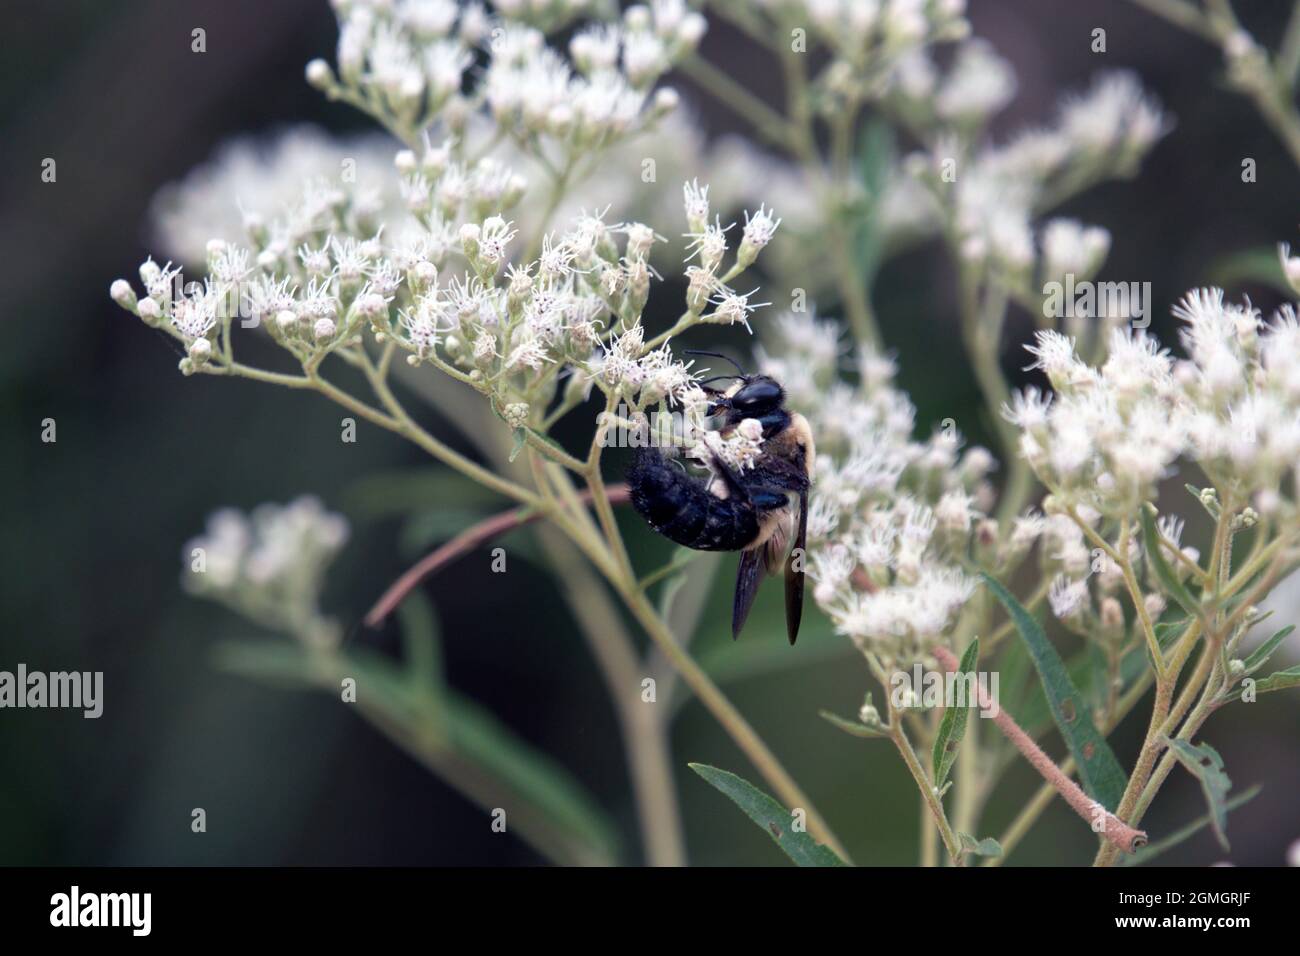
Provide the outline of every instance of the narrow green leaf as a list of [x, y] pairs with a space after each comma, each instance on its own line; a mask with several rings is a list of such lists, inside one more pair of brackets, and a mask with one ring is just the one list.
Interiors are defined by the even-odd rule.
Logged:
[[1276, 672], [1256, 682], [1255, 689], [1259, 693], [1292, 688], [1300, 685], [1300, 664], [1288, 669]]
[[395, 743], [422, 759], [431, 768], [456, 785], [466, 776], [487, 780], [495, 789], [506, 788], [520, 798], [515, 813], [530, 814], [545, 822], [547, 831], [562, 835], [564, 860], [611, 865], [617, 860], [617, 831], [601, 808], [561, 765], [523, 741], [488, 712], [448, 688], [442, 698], [446, 727], [431, 728], [426, 693], [416, 688], [408, 675], [384, 655], [356, 647], [337, 657], [325, 658], [314, 655], [299, 645], [285, 642], [227, 642], [216, 648], [217, 663], [224, 669], [269, 681], [321, 688], [338, 698], [341, 677], [356, 679], [358, 712]]
[[413, 589], [397, 608], [402, 638], [403, 654], [407, 676], [414, 688], [429, 698], [431, 714], [441, 722], [442, 711], [440, 699], [445, 689], [438, 624], [432, 604], [422, 592]]
[[1185, 617], [1172, 621], [1157, 623], [1154, 627], [1157, 642], [1161, 649], [1165, 650], [1174, 643], [1185, 631], [1191, 619]]
[[1188, 483], [1183, 486], [1197, 499], [1197, 501], [1210, 516], [1210, 517], [1217, 521], [1221, 510], [1217, 502], [1217, 499], [1212, 496], [1206, 497], [1202, 497], [1203, 489], [1199, 489], [1195, 486]]
[[[966, 700], [963, 706], [957, 706], [955, 699], [945, 710], [932, 750], [932, 769], [934, 786], [942, 787], [953, 764], [966, 730], [970, 709], [976, 701]], [[959, 683], [953, 686], [965, 687], [966, 683], [960, 676], [977, 671], [979, 642], [977, 637], [968, 646], [961, 659], [958, 670]]]
[[869, 726], [862, 723], [841, 717], [829, 711], [821, 710], [818, 715], [834, 726], [853, 736], [863, 738], [881, 738], [889, 736], [882, 728]]
[[1154, 508], [1149, 505], [1140, 509], [1140, 513], [1146, 553], [1151, 567], [1166, 592], [1191, 615], [1199, 617], [1202, 613], [1199, 602], [1194, 598], [1172, 569], [1165, 557], [1154, 515]]
[[671, 580], [666, 583], [660, 598], [663, 609], [662, 617], [672, 633], [684, 644], [692, 642], [710, 597], [717, 572], [722, 563], [722, 555], [716, 552], [712, 553], [693, 551], [694, 559], [677, 574], [682, 579], [679, 584]]
[[696, 559], [707, 553], [683, 547], [677, 547], [667, 562], [641, 577], [638, 582], [638, 588], [644, 591], [660, 581], [670, 577], [685, 568]]
[[749, 818], [772, 838], [786, 855], [799, 866], [830, 867], [846, 865], [830, 848], [816, 842], [806, 831], [795, 830], [793, 814], [772, 798], [738, 776], [711, 766], [698, 763], [689, 763], [689, 767], [706, 781], [733, 801]]
[[1227, 852], [1230, 848], [1226, 834], [1227, 811], [1226, 799], [1232, 783], [1224, 771], [1222, 757], [1208, 744], [1193, 745], [1186, 740], [1166, 738], [1173, 754], [1200, 782], [1210, 810], [1210, 821], [1220, 845]]
[[1295, 625], [1288, 625], [1280, 630], [1249, 655], [1244, 661], [1245, 671], [1248, 674], [1258, 670], [1269, 658], [1276, 649], [1295, 629]]
[[870, 204], [861, 220], [857, 245], [861, 276], [868, 283], [874, 279], [885, 256], [885, 231], [882, 226], [879, 204], [875, 200], [885, 192], [891, 172], [895, 167], [897, 148], [893, 126], [877, 118], [873, 118], [864, 125], [860, 140], [860, 158], [859, 165], [865, 197]]
[[1031, 689], [1028, 679], [1031, 663], [1024, 641], [1006, 641], [997, 662], [998, 670], [1000, 674], [1000, 695], [1005, 707], [1015, 713], [1020, 713], [1020, 708]]
[[[1195, 821], [1179, 829], [1169, 836], [1154, 842], [1143, 848], [1133, 855], [1124, 857], [1121, 861], [1122, 866], [1136, 866], [1147, 862], [1190, 838], [1212, 823], [1211, 814], [1206, 814]], [[1224, 809], [1230, 812], [1250, 801], [1262, 791], [1262, 785], [1256, 785], [1227, 801]]]
[[988, 857], [999, 857], [1003, 855], [1003, 850], [999, 842], [993, 838], [986, 838], [978, 840], [966, 832], [959, 832], [958, 836], [963, 852]]
[[1245, 283], [1265, 285], [1288, 298], [1295, 294], [1285, 275], [1276, 247], [1260, 246], [1233, 252], [1220, 258], [1209, 266], [1208, 282], [1219, 288], [1231, 289]]
[[509, 453], [508, 460], [511, 464], [514, 462], [524, 447], [526, 443], [527, 434], [524, 428], [520, 427], [514, 430], [512, 447]]
[[1291, 668], [1276, 672], [1263, 678], [1258, 679], [1248, 676], [1222, 694], [1220, 700], [1226, 703], [1243, 699], [1247, 688], [1251, 690], [1250, 701], [1254, 700], [1262, 693], [1289, 689], [1300, 685], [1300, 664]]
[[414, 512], [404, 521], [398, 534], [397, 546], [403, 555], [422, 555], [432, 548], [439, 546], [485, 518], [495, 509], [458, 505], [452, 506], [445, 503], [442, 506]]
[[451, 745], [456, 754], [487, 772], [523, 799], [518, 812], [539, 813], [564, 832], [573, 845], [585, 847], [586, 858], [611, 862], [617, 858], [617, 829], [586, 789], [561, 765], [548, 755], [525, 742], [487, 710], [465, 697], [452, 693], [446, 699], [450, 729]]
[[443, 466], [434, 466], [382, 471], [359, 479], [349, 484], [343, 498], [344, 509], [362, 521], [446, 508], [449, 502], [456, 502], [457, 507], [482, 513], [510, 505], [499, 493]]
[[1112, 812], [1117, 808], [1126, 784], [1126, 777], [1105, 739], [1097, 730], [1079, 692], [1072, 683], [1063, 662], [1041, 627], [1017, 599], [986, 572], [982, 577], [989, 588], [1007, 610], [1027, 647], [1044, 688], [1054, 720], [1076, 761], [1085, 790]]

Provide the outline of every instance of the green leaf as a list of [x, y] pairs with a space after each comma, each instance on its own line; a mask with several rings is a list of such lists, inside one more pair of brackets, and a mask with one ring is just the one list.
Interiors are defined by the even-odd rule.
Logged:
[[1220, 845], [1227, 852], [1230, 848], [1226, 834], [1227, 811], [1226, 799], [1232, 783], [1224, 771], [1222, 758], [1210, 745], [1204, 743], [1194, 746], [1186, 740], [1166, 738], [1173, 754], [1200, 782], [1210, 810], [1210, 821]]
[[983, 573], [985, 584], [1005, 607], [1027, 647], [1045, 691], [1053, 718], [1078, 766], [1080, 777], [1086, 791], [1112, 812], [1117, 808], [1126, 785], [1126, 777], [1105, 739], [1097, 730], [1079, 692], [1072, 683], [1063, 662], [1041, 627], [1017, 599], [992, 577]]
[[398, 535], [397, 546], [403, 555], [421, 555], [433, 548], [446, 542], [488, 516], [488, 509], [471, 507], [451, 506], [445, 504], [441, 507], [414, 513], [403, 523]]
[[664, 584], [660, 597], [661, 616], [673, 634], [683, 643], [688, 643], [693, 639], [712, 590], [713, 583], [722, 558], [721, 554], [692, 551], [693, 560], [683, 563], [682, 568]]
[[893, 127], [879, 118], [872, 118], [865, 123], [861, 134], [859, 167], [866, 198], [870, 204], [866, 215], [859, 225], [860, 231], [857, 244], [860, 272], [865, 282], [871, 282], [875, 277], [885, 256], [885, 231], [882, 227], [879, 202], [875, 202], [885, 190], [891, 173], [894, 168], [897, 149]]
[[266, 680], [324, 689], [337, 699], [342, 677], [356, 678], [358, 712], [391, 740], [458, 787], [465, 778], [486, 779], [494, 789], [505, 788], [520, 798], [511, 812], [544, 821], [546, 832], [558, 834], [563, 845], [549, 847], [563, 862], [611, 864], [617, 859], [617, 830], [597, 804], [561, 765], [523, 741], [480, 706], [448, 689], [441, 698], [446, 726], [434, 728], [429, 720], [428, 695], [385, 656], [359, 647], [335, 656], [314, 655], [300, 645], [283, 642], [246, 641], [219, 645], [216, 652], [219, 667]]
[[[1124, 857], [1121, 861], [1122, 866], [1136, 866], [1147, 862], [1190, 838], [1212, 823], [1211, 814], [1206, 814], [1170, 835], [1143, 848], [1133, 855]], [[1225, 811], [1232, 811], [1250, 801], [1262, 791], [1262, 786], [1256, 785], [1227, 801]]]
[[1221, 510], [1216, 498], [1212, 496], [1208, 498], [1202, 498], [1203, 489], [1199, 489], [1195, 486], [1188, 483], [1184, 485], [1187, 491], [1194, 496], [1210, 517], [1217, 521]]
[[738, 776], [711, 766], [698, 763], [688, 763], [691, 769], [734, 802], [749, 818], [772, 838], [786, 855], [799, 866], [820, 867], [833, 867], [846, 865], [831, 849], [816, 842], [809, 833], [793, 829], [792, 813], [788, 811], [775, 800]]
[[612, 822], [581, 784], [558, 762], [520, 739], [493, 715], [473, 701], [457, 694], [450, 694], [447, 699], [451, 744], [454, 751], [494, 777], [521, 797], [524, 802], [515, 813], [539, 813], [549, 819], [551, 825], [564, 831], [573, 845], [583, 847], [587, 860], [611, 862], [617, 857], [617, 831]]
[[[1000, 697], [1006, 707], [1014, 713], [1021, 713], [1020, 709], [1031, 689], [1028, 679], [1031, 663], [1024, 641], [1006, 641], [998, 660], [998, 670], [1000, 674]], [[1038, 686], [1035, 681], [1034, 688]]]
[[1279, 690], [1300, 686], [1300, 664], [1288, 669], [1276, 672], [1256, 682], [1255, 687], [1257, 693]]
[[1245, 673], [1249, 674], [1260, 668], [1269, 658], [1276, 649], [1295, 629], [1295, 625], [1288, 625], [1280, 630], [1249, 655], [1244, 661]]
[[1252, 684], [1252, 701], [1261, 693], [1284, 690], [1300, 686], [1300, 664], [1284, 670], [1275, 672], [1263, 678], [1257, 679], [1247, 676], [1239, 683], [1222, 694], [1220, 700], [1226, 703], [1242, 699], [1247, 686]]
[[755, 614], [747, 625], [743, 641], [733, 642], [728, 629], [723, 640], [720, 628], [719, 640], [700, 646], [698, 662], [717, 683], [729, 683], [777, 673], [786, 673], [793, 667], [806, 667], [844, 658], [854, 653], [853, 644], [834, 634], [830, 620], [809, 601], [804, 608], [805, 619], [799, 635], [798, 653], [793, 656], [786, 635], [784, 615]]
[[1208, 282], [1219, 288], [1231, 289], [1245, 283], [1267, 286], [1280, 293], [1289, 300], [1294, 293], [1284, 273], [1276, 247], [1263, 246], [1235, 252], [1220, 258], [1210, 266]]
[[1170, 566], [1164, 554], [1154, 516], [1155, 508], [1149, 505], [1140, 509], [1145, 548], [1149, 564], [1166, 592], [1191, 615], [1201, 617], [1202, 611], [1199, 602], [1194, 598]]
[[960, 831], [958, 835], [961, 846], [962, 852], [989, 857], [999, 857], [1003, 855], [1003, 850], [999, 842], [993, 838], [986, 838], [977, 841], [972, 835]]
[[1185, 617], [1172, 621], [1156, 623], [1154, 629], [1158, 645], [1163, 651], [1170, 647], [1184, 633], [1191, 619]]
[[363, 521], [447, 508], [448, 502], [456, 502], [457, 507], [482, 513], [497, 507], [506, 507], [510, 503], [498, 493], [451, 469], [440, 466], [433, 466], [378, 472], [350, 483], [343, 498], [344, 509]]
[[[954, 699], [953, 705], [946, 708], [934, 742], [932, 754], [933, 782], [935, 787], [942, 788], [956, 756], [966, 730], [970, 710], [975, 701], [965, 701], [963, 706], [957, 706]], [[959, 662], [958, 676], [977, 671], [979, 642], [977, 637], [968, 646]], [[966, 682], [962, 681], [957, 686], [964, 687]]]
[[445, 689], [442, 658], [438, 624], [432, 604], [422, 592], [413, 589], [396, 609], [400, 626], [406, 674], [413, 687], [430, 698], [432, 715], [441, 718], [441, 708], [439, 700]]
[[524, 428], [521, 427], [514, 429], [512, 447], [509, 453], [508, 460], [511, 464], [514, 462], [526, 443], [527, 434]]
[[844, 718], [825, 710], [820, 710], [819, 715], [835, 727], [853, 736], [863, 738], [881, 738], [889, 736], [882, 728], [869, 726], [856, 721]]

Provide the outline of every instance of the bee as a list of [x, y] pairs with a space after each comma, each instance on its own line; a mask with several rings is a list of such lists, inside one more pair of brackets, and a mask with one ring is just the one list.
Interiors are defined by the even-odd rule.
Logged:
[[[683, 546], [702, 551], [740, 551], [732, 620], [733, 639], [740, 635], [764, 574], [784, 574], [787, 635], [792, 646], [797, 639], [803, 606], [808, 496], [815, 457], [813, 437], [806, 418], [785, 408], [785, 391], [778, 381], [764, 374], [749, 375], [737, 364], [738, 375], [707, 379], [704, 388], [710, 399], [707, 415], [721, 420], [717, 430], [726, 438], [743, 420], [757, 420], [762, 430], [761, 452], [753, 467], [738, 471], [709, 450], [710, 478], [694, 476], [656, 447], [639, 448], [627, 474], [632, 505], [656, 532]], [[707, 382], [731, 378], [737, 381], [724, 390], [708, 387]], [[693, 352], [727, 359], [717, 353]]]

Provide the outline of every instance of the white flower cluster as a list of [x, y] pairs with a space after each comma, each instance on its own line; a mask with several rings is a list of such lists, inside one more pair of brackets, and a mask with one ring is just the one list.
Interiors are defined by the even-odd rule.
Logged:
[[209, 516], [206, 532], [185, 544], [183, 586], [192, 593], [221, 602], [268, 628], [286, 630], [307, 641], [332, 642], [340, 636], [334, 622], [321, 617], [317, 604], [327, 568], [348, 537], [348, 524], [341, 516], [325, 511], [318, 499], [306, 495], [284, 506], [264, 504], [248, 515], [235, 509], [222, 509]]
[[[230, 372], [232, 317], [245, 316], [263, 327], [310, 372], [331, 351], [364, 364], [366, 331], [378, 345], [391, 342], [405, 351], [412, 367], [429, 362], [494, 398], [497, 409], [511, 424], [537, 427], [562, 378], [569, 380], [565, 401], [586, 397], [593, 385], [641, 410], [660, 402], [686, 406], [699, 421], [705, 403], [688, 363], [677, 362], [664, 342], [647, 343], [640, 321], [655, 273], [647, 259], [661, 237], [642, 222], [607, 224], [601, 212], [582, 214], [566, 232], [542, 235], [533, 260], [520, 255], [516, 228], [498, 212], [477, 221], [471, 214], [510, 204], [520, 193], [513, 174], [484, 159], [468, 172], [439, 146], [418, 157], [408, 151], [397, 154], [413, 219], [389, 241], [381, 231], [365, 238], [323, 230], [308, 233], [290, 254], [279, 245], [247, 249], [214, 239], [208, 246], [208, 277], [176, 295], [178, 269], [147, 261], [139, 272], [147, 295], [140, 298], [124, 279], [113, 284], [112, 298], [153, 326], [172, 332], [188, 349], [181, 370]], [[725, 280], [742, 274], [772, 238], [780, 221], [764, 207], [749, 214], [730, 265], [727, 231], [717, 218], [708, 226], [708, 187], [692, 182], [685, 187], [687, 218], [696, 240], [687, 272], [689, 302], [680, 322], [748, 325], [753, 293], [738, 293]], [[505, 184], [500, 190], [476, 186], [488, 179]]]
[[[531, 152], [544, 154], [558, 148], [570, 157], [609, 144], [645, 126], [677, 106], [677, 94], [667, 87], [652, 94], [653, 86], [680, 56], [694, 49], [705, 31], [705, 20], [679, 0], [657, 0], [650, 6], [631, 6], [616, 25], [602, 23], [581, 29], [570, 41], [569, 59], [547, 44], [545, 33], [583, 12], [584, 3], [552, 1], [496, 4], [501, 20], [494, 19], [476, 2], [459, 7], [453, 0], [335, 0], [340, 22], [337, 77], [322, 59], [308, 65], [308, 79], [331, 96], [347, 100], [383, 118], [396, 130], [417, 133], [440, 121], [451, 134], [461, 136], [471, 116], [481, 108], [489, 110], [500, 132]], [[472, 69], [485, 55], [486, 67]]]
[[[306, 240], [297, 224], [340, 229], [337, 222], [315, 221], [318, 212], [323, 220], [332, 219], [341, 204], [356, 231], [373, 233], [380, 223], [392, 221], [402, 210], [398, 178], [392, 173], [392, 139], [379, 133], [337, 139], [318, 128], [306, 124], [293, 126], [264, 137], [240, 136], [221, 146], [211, 160], [193, 169], [183, 179], [162, 188], [151, 204], [154, 236], [168, 256], [196, 267], [205, 261], [207, 242], [215, 237], [230, 242], [244, 242], [251, 232], [266, 230], [290, 250]], [[345, 203], [330, 202], [331, 193], [346, 195]]]
[[[1028, 130], [1002, 145], [977, 145], [972, 138], [982, 122], [1009, 97], [1011, 88], [993, 53], [980, 41], [969, 41], [983, 52], [961, 54], [945, 82], [939, 79], [932, 66], [911, 68], [923, 78], [899, 85], [899, 107], [912, 117], [930, 149], [907, 157], [904, 168], [931, 196], [930, 215], [948, 224], [966, 262], [994, 269], [1012, 286], [1027, 291], [1071, 272], [1077, 281], [1090, 278], [1100, 266], [1110, 245], [1105, 230], [1067, 221], [1050, 223], [1036, 241], [1033, 222], [1038, 214], [1083, 185], [1130, 174], [1168, 128], [1168, 120], [1131, 73], [1103, 73], [1085, 94], [1065, 99], [1054, 126]], [[945, 101], [981, 104], [948, 117], [941, 105]], [[928, 114], [925, 104], [940, 104]]]
[[762, 368], [785, 384], [791, 405], [806, 415], [817, 438], [818, 454], [809, 514], [810, 575], [815, 582], [813, 596], [839, 629], [862, 648], [901, 662], [921, 655], [948, 631], [974, 589], [975, 581], [963, 569], [961, 559], [970, 548], [987, 548], [994, 538], [985, 516], [996, 502], [989, 476], [996, 463], [981, 446], [961, 450], [962, 438], [954, 428], [943, 428], [921, 443], [912, 439], [915, 411], [907, 397], [893, 386], [894, 363], [867, 348], [857, 353], [858, 386], [839, 380], [838, 326], [803, 314], [788, 314], [776, 323], [774, 348], [759, 351]]
[[805, 52], [817, 46], [829, 53], [829, 59], [814, 83], [819, 99], [829, 104], [842, 99], [862, 100], [880, 96], [889, 85], [889, 79], [898, 62], [925, 45], [961, 39], [971, 30], [964, 16], [966, 0], [760, 0], [756, 0], [750, 5], [763, 23], [753, 28], [774, 31], [784, 41], [792, 25], [807, 32]]
[[1284, 306], [1267, 325], [1253, 306], [1225, 303], [1221, 289], [1191, 291], [1173, 311], [1185, 324], [1181, 338], [1189, 358], [1176, 360], [1146, 333], [1116, 330], [1111, 334], [1108, 357], [1100, 367], [1087, 366], [1076, 354], [1073, 340], [1054, 331], [1039, 332], [1031, 351], [1056, 393], [1046, 397], [1031, 387], [1018, 393], [1003, 413], [1020, 431], [1020, 449], [1045, 485], [1067, 503], [1084, 505], [1107, 517], [1133, 517], [1143, 502], [1154, 500], [1157, 481], [1169, 475], [1178, 458], [1194, 462], [1220, 487], [1233, 487], [1262, 514], [1294, 513], [1296, 464], [1300, 457], [1300, 329], [1292, 306]]

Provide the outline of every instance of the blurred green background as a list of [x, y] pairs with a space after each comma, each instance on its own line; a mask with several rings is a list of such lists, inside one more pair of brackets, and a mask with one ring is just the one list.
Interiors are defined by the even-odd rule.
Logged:
[[[397, 638], [354, 626], [381, 589], [416, 557], [397, 518], [372, 519], [356, 505], [362, 476], [425, 465], [413, 447], [363, 424], [357, 445], [337, 441], [339, 412], [321, 399], [250, 383], [179, 377], [172, 347], [108, 301], [110, 280], [133, 275], [149, 249], [146, 210], [153, 191], [207, 158], [226, 137], [307, 119], [337, 131], [369, 128], [356, 112], [326, 103], [301, 78], [307, 59], [333, 55], [335, 24], [324, 0], [58, 0], [37, 4], [8, 1], [0, 90], [0, 265], [3, 341], [0, 345], [0, 502], [0, 668], [104, 670], [105, 715], [94, 721], [68, 711], [0, 710], [0, 864], [533, 864], [539, 859], [513, 836], [492, 834], [485, 816], [360, 722], [333, 698], [253, 683], [215, 670], [210, 649], [221, 639], [260, 637], [233, 615], [180, 593], [180, 549], [214, 507], [286, 500], [310, 491], [353, 519], [353, 539], [332, 573], [325, 606], [349, 626], [350, 639], [392, 653]], [[1021, 94], [994, 127], [998, 135], [1048, 118], [1058, 97], [1102, 68], [1133, 67], [1178, 121], [1136, 179], [1089, 191], [1060, 212], [1109, 228], [1114, 244], [1102, 278], [1153, 282], [1157, 334], [1174, 341], [1167, 307], [1188, 288], [1214, 280], [1225, 253], [1297, 241], [1300, 177], [1255, 114], [1218, 84], [1215, 54], [1121, 2], [974, 1], [971, 20], [1019, 72]], [[611, 706], [584, 645], [544, 572], [522, 560], [491, 579], [486, 549], [447, 569], [426, 589], [440, 616], [449, 680], [571, 771], [623, 828], [625, 861], [637, 862], [636, 828]], [[852, 715], [868, 686], [865, 665], [817, 619], [775, 670], [727, 681], [726, 688], [863, 864], [914, 863], [918, 804], [913, 784], [886, 744], [848, 738], [816, 716], [821, 707]], [[1160, 862], [1278, 864], [1300, 832], [1299, 699], [1292, 693], [1217, 714], [1204, 737], [1220, 750], [1237, 788], [1264, 781], [1264, 793], [1230, 820], [1233, 853], [1225, 856], [1204, 833]], [[978, 397], [957, 339], [950, 272], [932, 247], [889, 264], [876, 291], [876, 306], [924, 431], [948, 416], [979, 442]], [[691, 862], [698, 864], [779, 864], [780, 851], [684, 765], [697, 760], [756, 776], [708, 714], [688, 702], [672, 736]], [[727, 627], [734, 558], [724, 558], [696, 645], [719, 668], [740, 672], [757, 649], [782, 644], [777, 587], [762, 596], [746, 638], [732, 646]], [[1095, 839], [1058, 802], [1012, 859], [1019, 864], [1085, 863]], [[1198, 785], [1177, 772], [1145, 822], [1156, 838], [1204, 812]], [[703, 48], [762, 94], [776, 95], [775, 78], [718, 22]], [[1018, 766], [994, 798], [980, 834], [997, 834], [1034, 788], [1033, 773]], [[667, 557], [667, 547], [625, 519], [632, 555], [648, 571]], [[1017, 376], [1031, 324], [1022, 314], [1010, 322], [1003, 364]], [[1130, 765], [1144, 721], [1142, 707], [1113, 738], [1121, 761]], [[732, 115], [694, 96], [711, 133], [742, 129]], [[1267, 314], [1278, 298], [1266, 286], [1244, 286]], [[1107, 28], [1109, 53], [1090, 53], [1090, 31]], [[462, 502], [435, 507], [442, 518], [473, 519]], [[207, 29], [207, 55], [189, 52], [193, 27]], [[190, 832], [191, 808], [206, 808], [208, 833]], [[1258, 183], [1241, 183], [1242, 158], [1257, 159]], [[1275, 5], [1259, 11], [1256, 35], [1268, 38]], [[40, 182], [42, 158], [58, 160], [57, 183]], [[57, 443], [40, 442], [40, 422], [57, 420]]]

